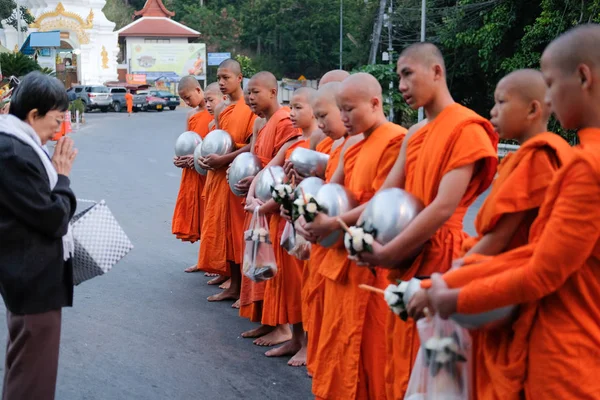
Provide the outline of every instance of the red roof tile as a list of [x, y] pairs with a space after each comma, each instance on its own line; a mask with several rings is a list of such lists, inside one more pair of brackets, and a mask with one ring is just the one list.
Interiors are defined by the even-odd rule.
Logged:
[[166, 8], [161, 0], [147, 0], [142, 10], [136, 11], [133, 16], [154, 17], [171, 17], [175, 15], [175, 13], [170, 11]]
[[187, 27], [168, 18], [160, 17], [143, 17], [124, 27], [118, 31], [119, 37], [199, 37], [199, 32]]

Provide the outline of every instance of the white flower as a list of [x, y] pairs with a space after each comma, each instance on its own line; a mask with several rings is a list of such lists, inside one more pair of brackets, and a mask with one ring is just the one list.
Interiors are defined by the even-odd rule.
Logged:
[[275, 185], [274, 189], [279, 192], [282, 192], [280, 191], [284, 190], [284, 185], [282, 184], [278, 184], [276, 185]]
[[361, 243], [362, 244], [364, 240], [365, 231], [361, 228], [357, 228], [355, 232], [353, 232], [353, 240], [360, 241]]
[[295, 205], [299, 207], [305, 206], [303, 205], [305, 204], [302, 198], [300, 197], [298, 198], [294, 201], [294, 203]]
[[356, 252], [361, 252], [363, 251], [363, 247], [364, 245], [362, 235], [353, 235], [352, 240], [352, 245], [353, 247]]
[[399, 315], [406, 310], [404, 309], [400, 296], [396, 292], [397, 287], [391, 283], [384, 291], [384, 298], [390, 308], [394, 314]]
[[366, 233], [364, 235], [364, 242], [369, 245], [372, 245], [374, 241], [372, 234]]
[[303, 215], [305, 214], [305, 210], [303, 206], [298, 206], [297, 211], [299, 215]]
[[306, 207], [306, 211], [310, 213], [315, 213], [319, 210], [317, 210], [317, 205], [315, 203], [311, 202], [312, 203], [308, 203]]
[[285, 185], [285, 189], [288, 195], [291, 195], [293, 192], [293, 190], [291, 186], [289, 185]]
[[260, 228], [258, 231], [258, 235], [261, 237], [266, 237], [268, 235], [268, 231], [264, 228]]
[[285, 188], [280, 188], [278, 191], [279, 197], [281, 198], [285, 198], [286, 194], [286, 192]]
[[347, 250], [350, 251], [351, 249], [351, 236], [349, 233], [345, 233], [344, 238], [344, 243]]
[[314, 197], [310, 194], [305, 194], [306, 202], [310, 202], [310, 199], [311, 201]]
[[252, 239], [253, 241], [257, 241], [259, 237], [258, 232], [254, 231], [252, 235]]
[[271, 194], [273, 198], [277, 198], [278, 196], [278, 192], [275, 190], [274, 189], [271, 193]]

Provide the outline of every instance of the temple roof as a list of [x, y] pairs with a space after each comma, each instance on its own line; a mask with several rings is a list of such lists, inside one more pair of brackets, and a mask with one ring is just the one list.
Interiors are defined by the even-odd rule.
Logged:
[[[188, 38], [200, 36], [200, 32], [194, 30], [182, 24], [165, 17], [150, 17], [144, 16], [117, 31], [118, 35], [121, 37], [154, 37], [169, 38], [184, 37]], [[147, 4], [153, 0], [148, 0]]]
[[174, 17], [175, 13], [168, 10], [163, 3], [162, 0], [147, 0], [142, 10], [134, 12], [134, 18], [139, 16], [144, 17], [162, 17], [169, 18]]

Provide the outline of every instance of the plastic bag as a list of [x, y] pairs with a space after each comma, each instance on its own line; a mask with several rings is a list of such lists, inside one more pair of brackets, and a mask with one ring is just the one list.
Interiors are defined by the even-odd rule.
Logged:
[[311, 247], [311, 243], [299, 234], [295, 234], [295, 244], [291, 251], [287, 252], [291, 255], [295, 257], [300, 260], [304, 261], [310, 259]]
[[285, 226], [282, 235], [280, 243], [281, 247], [287, 252], [291, 254], [292, 251], [296, 245], [296, 235], [295, 230], [292, 223], [288, 221]]
[[243, 263], [243, 274], [254, 282], [261, 282], [273, 278], [277, 273], [277, 268], [274, 251], [269, 232], [267, 221], [264, 215], [260, 215], [257, 208], [254, 212], [248, 230], [244, 233], [245, 241], [245, 245]]
[[421, 344], [409, 382], [405, 400], [469, 400], [469, 384], [471, 364], [471, 341], [468, 331], [461, 327], [453, 321], [441, 319], [437, 314], [433, 317], [421, 319], [417, 323], [417, 328]]

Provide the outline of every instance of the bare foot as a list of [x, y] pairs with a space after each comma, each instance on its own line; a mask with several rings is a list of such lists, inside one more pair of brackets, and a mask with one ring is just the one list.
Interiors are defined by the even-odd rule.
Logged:
[[307, 361], [307, 350], [306, 346], [301, 346], [300, 350], [288, 361], [288, 365], [290, 366], [297, 367], [305, 366]]
[[240, 309], [240, 300], [238, 299], [237, 301], [233, 303], [232, 308], [236, 309]]
[[229, 289], [231, 285], [231, 279], [228, 279], [228, 280], [223, 283], [218, 287], [224, 290]]
[[283, 325], [279, 325], [269, 333], [257, 339], [253, 342], [255, 345], [262, 346], [272, 346], [280, 344], [285, 342], [291, 340], [292, 336], [291, 331], [288, 324]]
[[215, 277], [219, 276], [219, 274], [211, 273], [207, 272], [203, 275], [206, 277]]
[[258, 338], [267, 334], [271, 332], [275, 329], [275, 327], [267, 325], [261, 325], [260, 327], [244, 332], [240, 335], [244, 338]]
[[218, 276], [212, 279], [207, 282], [208, 285], [219, 285], [227, 281], [229, 278], [225, 276], [218, 275]]
[[264, 354], [268, 357], [278, 357], [294, 355], [301, 349], [301, 344], [295, 341], [289, 341], [281, 346], [270, 350]]
[[193, 265], [183, 270], [187, 273], [201, 272], [197, 265]]
[[229, 290], [226, 290], [222, 292], [208, 297], [207, 300], [210, 302], [215, 302], [227, 300], [238, 300], [239, 298], [239, 293], [236, 293]]

